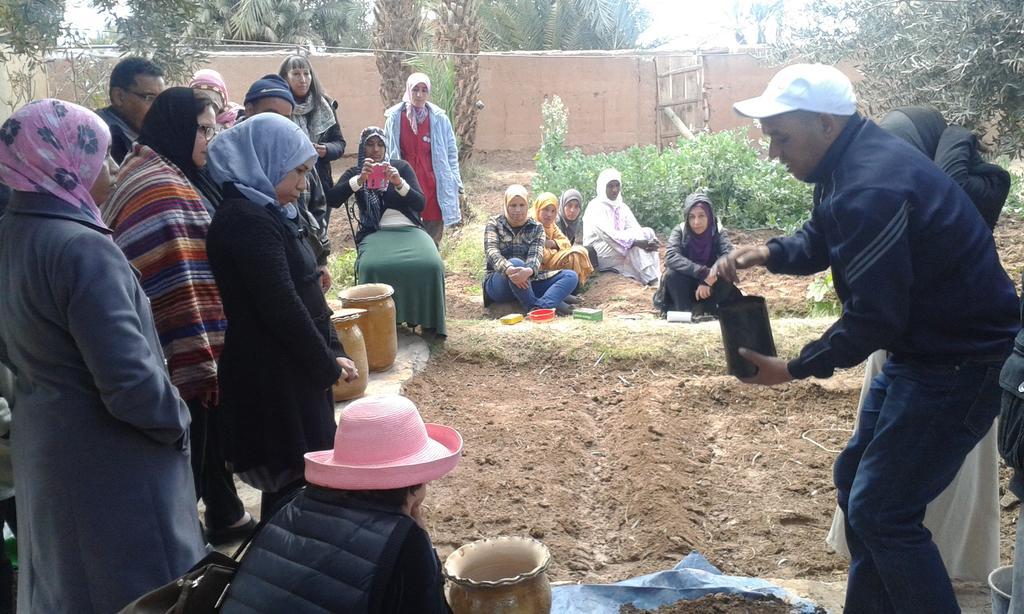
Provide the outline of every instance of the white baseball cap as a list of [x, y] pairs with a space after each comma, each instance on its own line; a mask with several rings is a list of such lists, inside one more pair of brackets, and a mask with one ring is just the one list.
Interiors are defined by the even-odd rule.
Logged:
[[852, 115], [856, 110], [856, 98], [849, 78], [833, 66], [821, 64], [795, 64], [782, 69], [771, 79], [762, 95], [737, 102], [733, 106], [736, 112], [745, 116], [759, 119], [799, 110], [837, 115]]

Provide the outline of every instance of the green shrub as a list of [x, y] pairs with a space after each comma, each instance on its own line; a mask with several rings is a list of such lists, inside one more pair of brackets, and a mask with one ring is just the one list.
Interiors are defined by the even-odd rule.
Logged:
[[566, 150], [567, 114], [560, 99], [554, 95], [542, 105], [542, 142], [536, 158], [536, 175], [532, 185], [534, 193], [548, 191], [558, 194], [569, 188], [579, 189], [587, 202], [595, 196], [597, 177], [603, 169], [613, 167], [621, 172], [623, 179], [623, 197], [641, 223], [664, 233], [680, 222], [681, 204], [689, 193], [700, 190], [707, 192], [714, 202], [716, 215], [729, 228], [776, 228], [790, 231], [809, 217], [812, 201], [810, 186], [794, 179], [782, 165], [762, 158], [742, 130], [699, 133], [696, 140], [680, 140], [676, 147], [659, 152], [656, 146], [636, 146], [614, 153], [585, 155], [578, 149]]
[[809, 315], [813, 317], [836, 316], [841, 313], [841, 304], [835, 291], [832, 274], [830, 270], [816, 275], [808, 287], [806, 297], [809, 304]]
[[1009, 212], [1014, 214], [1019, 217], [1024, 217], [1024, 176], [1022, 176], [1022, 167], [1020, 162], [1015, 162], [1006, 156], [1004, 156], [995, 161], [995, 163], [1007, 169], [1011, 176], [1011, 188], [1006, 202], [1004, 208], [1004, 212]]
[[355, 276], [355, 266], [357, 251], [355, 248], [344, 248], [340, 254], [334, 253], [328, 256], [327, 266], [332, 278], [332, 287], [329, 296], [333, 298], [341, 290], [356, 285]]

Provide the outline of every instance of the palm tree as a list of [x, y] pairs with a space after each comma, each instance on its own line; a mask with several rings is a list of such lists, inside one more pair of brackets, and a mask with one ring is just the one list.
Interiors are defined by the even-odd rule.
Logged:
[[355, 47], [364, 46], [368, 43], [368, 28], [365, 21], [369, 0], [202, 0], [198, 23], [216, 28], [216, 38], [223, 40], [243, 41], [282, 42], [304, 44], [342, 45]]
[[474, 148], [478, 109], [479, 86], [479, 59], [481, 31], [479, 15], [480, 0], [442, 0], [438, 9], [437, 37], [434, 44], [439, 50], [452, 52], [453, 93], [450, 112], [453, 120], [456, 137], [459, 144], [459, 158], [461, 163], [471, 158]]
[[386, 108], [401, 100], [405, 90], [405, 81], [411, 71], [407, 63], [412, 56], [404, 52], [418, 50], [423, 29], [423, 18], [420, 0], [375, 0], [373, 12], [374, 16], [373, 34], [372, 38], [376, 62], [381, 78], [380, 95]]
[[484, 23], [483, 42], [486, 48], [495, 50], [610, 49], [636, 48], [639, 37], [649, 23], [649, 15], [639, 4], [638, 0], [483, 0], [481, 14]]

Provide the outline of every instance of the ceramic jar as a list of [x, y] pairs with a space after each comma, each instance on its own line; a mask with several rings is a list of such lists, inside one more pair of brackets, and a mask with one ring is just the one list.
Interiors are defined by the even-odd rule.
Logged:
[[443, 571], [449, 581], [448, 600], [454, 614], [547, 614], [552, 606], [551, 588], [546, 574], [550, 561], [550, 554], [546, 546], [534, 539], [515, 537], [502, 537], [481, 540], [462, 546], [446, 558]]
[[370, 372], [387, 370], [394, 363], [397, 353], [397, 330], [395, 305], [392, 296], [395, 290], [388, 284], [374, 283], [354, 286], [341, 291], [339, 296], [344, 307], [364, 309], [366, 313], [361, 319], [359, 325], [365, 341], [367, 358]]
[[366, 348], [363, 335], [358, 324], [359, 319], [365, 314], [367, 310], [350, 308], [343, 308], [334, 312], [331, 320], [340, 341], [346, 353], [355, 364], [359, 374], [356, 380], [349, 382], [345, 382], [340, 379], [332, 386], [334, 402], [354, 399], [364, 395], [368, 382], [368, 369]]

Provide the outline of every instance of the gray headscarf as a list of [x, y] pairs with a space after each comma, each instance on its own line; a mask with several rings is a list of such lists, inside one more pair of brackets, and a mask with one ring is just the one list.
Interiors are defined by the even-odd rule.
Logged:
[[317, 155], [315, 149], [301, 129], [288, 119], [274, 113], [263, 113], [254, 116], [221, 133], [211, 142], [208, 152], [208, 171], [218, 184], [231, 183], [246, 197], [261, 205], [277, 203], [276, 187], [287, 174], [305, 163], [312, 164]]
[[559, 201], [556, 224], [563, 233], [571, 242], [575, 243], [577, 235], [581, 234], [582, 212], [574, 221], [569, 221], [564, 214], [566, 204], [572, 200], [577, 200], [582, 207], [583, 201], [581, 193], [575, 189], [568, 189], [562, 193]]

